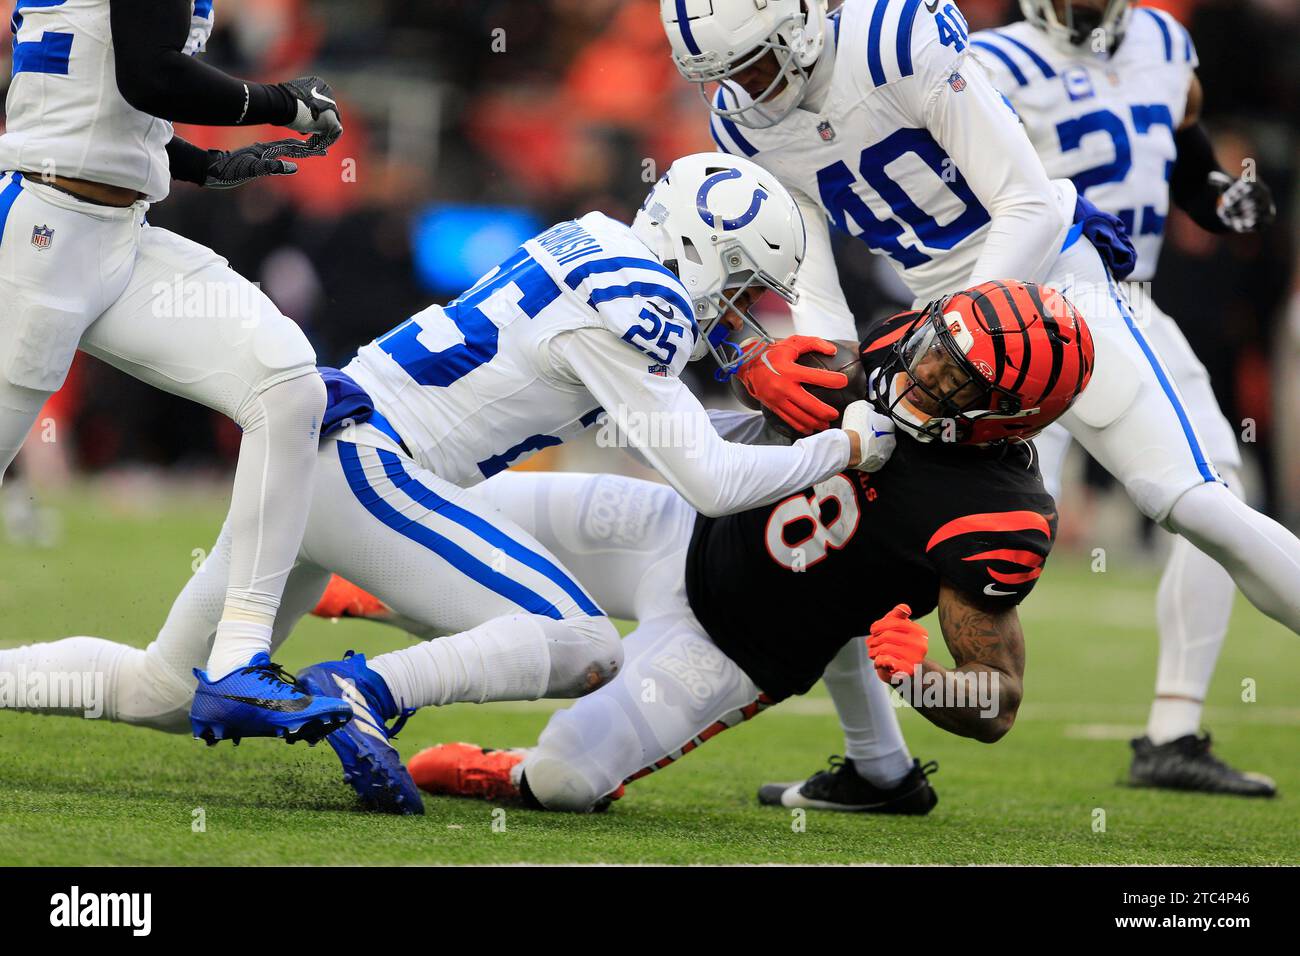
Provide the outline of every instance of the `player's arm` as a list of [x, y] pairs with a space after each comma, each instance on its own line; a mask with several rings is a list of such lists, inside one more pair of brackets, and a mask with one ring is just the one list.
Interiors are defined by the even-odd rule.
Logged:
[[951, 159], [992, 219], [982, 250], [969, 281], [970, 286], [993, 279], [1015, 278], [1027, 281], [1042, 280], [1045, 268], [1054, 258], [1069, 223], [1041, 161], [1019, 121], [992, 84], [981, 65], [967, 57], [957, 62], [965, 86], [955, 90], [946, 69], [927, 73], [931, 84], [920, 106], [929, 132]]
[[[941, 584], [938, 605], [941, 632], [955, 663], [951, 668], [924, 656], [929, 648], [927, 630], [910, 618], [910, 610], [902, 604], [874, 624], [867, 642], [878, 676], [900, 689], [906, 699], [929, 721], [952, 733], [992, 744], [1003, 737], [1013, 726], [1023, 692], [1024, 638], [1015, 606], [995, 607], [974, 600], [946, 583]], [[944, 693], [936, 695], [928, 689], [939, 685]]]
[[857, 434], [833, 428], [787, 446], [751, 446], [724, 441], [717, 433], [701, 403], [677, 377], [650, 373], [653, 361], [604, 328], [586, 328], [563, 333], [550, 340], [551, 365], [557, 370], [566, 370], [580, 380], [627, 439], [696, 510], [713, 517], [757, 507], [813, 485], [857, 461], [860, 451]]
[[791, 194], [799, 208], [805, 225], [807, 239], [805, 257], [797, 279], [798, 299], [791, 309], [795, 332], [801, 335], [818, 337], [827, 340], [856, 341], [858, 337], [855, 320], [841, 287], [831, 241], [829, 222], [823, 209], [801, 190], [791, 189]]
[[1210, 232], [1253, 232], [1266, 226], [1274, 220], [1276, 211], [1271, 192], [1265, 184], [1254, 179], [1234, 178], [1222, 169], [1215, 156], [1212, 143], [1200, 120], [1203, 91], [1198, 77], [1193, 72], [1183, 121], [1175, 135], [1177, 157], [1170, 179], [1170, 191], [1173, 201], [1199, 225]]
[[311, 77], [279, 84], [261, 84], [235, 78], [183, 52], [190, 33], [193, 8], [191, 0], [110, 0], [110, 20], [117, 85], [124, 99], [136, 109], [165, 120], [202, 125], [229, 126], [271, 124], [321, 136], [319, 143], [328, 147], [342, 131], [337, 105], [326, 83]]
[[942, 636], [954, 660], [954, 669], [929, 660], [923, 662], [923, 672], [975, 675], [977, 688], [982, 673], [991, 692], [992, 709], [978, 704], [962, 707], [922, 708], [922, 713], [935, 724], [951, 732], [989, 743], [995, 742], [1007, 733], [1014, 723], [1022, 697], [1025, 659], [1024, 638], [1016, 607], [992, 608], [973, 601], [968, 595], [944, 583], [940, 589], [938, 611]]

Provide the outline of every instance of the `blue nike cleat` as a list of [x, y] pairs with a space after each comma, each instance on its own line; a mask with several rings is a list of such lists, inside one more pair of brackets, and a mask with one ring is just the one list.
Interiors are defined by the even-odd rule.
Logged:
[[[325, 737], [343, 764], [344, 782], [352, 786], [367, 809], [385, 813], [419, 815], [425, 812], [420, 792], [391, 742], [414, 710], [400, 711], [382, 678], [367, 666], [364, 655], [348, 651], [343, 660], [315, 665], [304, 670], [298, 676], [300, 683], [317, 698], [328, 696], [341, 698], [351, 708], [352, 719], [349, 725]], [[391, 730], [384, 722], [396, 718]]]
[[228, 738], [236, 744], [244, 737], [279, 737], [292, 744], [302, 739], [313, 745], [348, 722], [352, 714], [351, 708], [337, 700], [334, 695], [315, 699], [280, 666], [272, 663], [268, 654], [262, 652], [255, 655], [247, 665], [216, 681], [211, 681], [205, 671], [194, 668], [198, 682], [190, 713], [193, 735], [211, 745]]

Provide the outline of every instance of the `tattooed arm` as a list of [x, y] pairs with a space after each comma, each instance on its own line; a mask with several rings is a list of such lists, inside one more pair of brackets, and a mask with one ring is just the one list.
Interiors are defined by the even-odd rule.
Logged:
[[[997, 742], [1013, 725], [1022, 695], [1025, 657], [1023, 634], [1016, 609], [992, 610], [975, 603], [964, 594], [943, 583], [940, 590], [938, 610], [943, 637], [955, 661], [955, 668], [948, 668], [927, 658], [921, 663], [922, 689], [902, 688], [902, 692], [929, 721], [952, 733], [988, 743]], [[935, 702], [933, 686], [943, 686], [942, 702]], [[928, 696], [933, 705], [925, 705]]]

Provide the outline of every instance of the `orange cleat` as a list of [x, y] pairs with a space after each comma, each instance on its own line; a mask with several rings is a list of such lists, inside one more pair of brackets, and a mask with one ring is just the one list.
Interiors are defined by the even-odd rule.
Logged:
[[381, 601], [361, 588], [334, 574], [312, 614], [319, 617], [334, 619], [346, 617], [384, 620], [392, 616], [392, 611]]
[[477, 798], [487, 800], [517, 800], [521, 797], [517, 774], [513, 772], [529, 752], [523, 749], [503, 750], [484, 748], [468, 743], [437, 744], [418, 753], [406, 765], [419, 788], [433, 794]]

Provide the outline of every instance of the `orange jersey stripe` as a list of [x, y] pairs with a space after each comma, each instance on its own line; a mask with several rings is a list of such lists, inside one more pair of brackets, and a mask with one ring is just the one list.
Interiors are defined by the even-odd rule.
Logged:
[[985, 513], [970, 515], [950, 521], [937, 530], [926, 545], [927, 553], [942, 542], [963, 534], [986, 531], [1038, 531], [1051, 540], [1051, 530], [1047, 519], [1039, 513], [1030, 511], [1008, 511], [1010, 512]]

